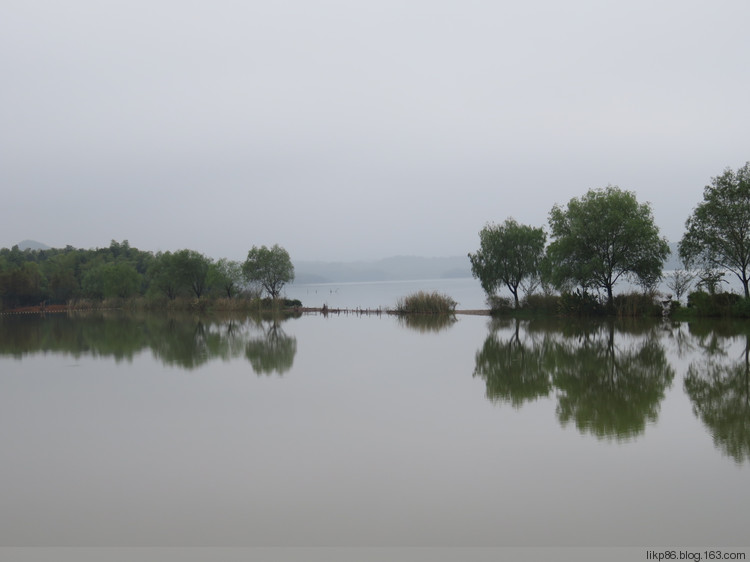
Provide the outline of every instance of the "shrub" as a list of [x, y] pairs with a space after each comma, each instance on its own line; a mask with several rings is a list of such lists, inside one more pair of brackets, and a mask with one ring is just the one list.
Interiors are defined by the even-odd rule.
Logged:
[[648, 316], [662, 316], [662, 307], [656, 302], [654, 297], [643, 293], [629, 293], [615, 296], [613, 300], [614, 310], [617, 316], [625, 317]]
[[436, 291], [430, 293], [423, 291], [418, 292], [398, 300], [395, 311], [400, 314], [453, 314], [457, 305], [456, 301], [449, 296], [441, 294]]
[[514, 310], [513, 303], [510, 298], [502, 297], [493, 295], [487, 298], [487, 302], [493, 315], [502, 314], [506, 314], [510, 313]]
[[737, 294], [724, 292], [722, 293], [710, 294], [704, 291], [696, 291], [689, 294], [687, 300], [689, 308], [693, 309], [698, 316], [708, 316], [712, 317], [725, 316], [731, 316], [735, 311], [735, 307], [742, 309], [744, 305], [740, 304], [743, 299]]
[[560, 309], [560, 296], [549, 294], [529, 294], [524, 298], [521, 308], [535, 314], [554, 315], [558, 313]]
[[606, 314], [605, 308], [596, 296], [586, 291], [577, 290], [573, 293], [564, 292], [561, 296], [559, 313], [564, 316], [594, 316]]
[[734, 316], [742, 318], [750, 318], [750, 298], [743, 298], [735, 303], [732, 311]]

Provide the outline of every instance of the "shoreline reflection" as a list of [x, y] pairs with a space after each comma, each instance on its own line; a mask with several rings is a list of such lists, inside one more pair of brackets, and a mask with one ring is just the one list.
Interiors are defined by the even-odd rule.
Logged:
[[150, 350], [154, 358], [166, 365], [175, 366], [188, 370], [196, 369], [214, 360], [226, 361], [243, 357], [247, 359], [256, 374], [284, 373], [291, 369], [297, 349], [296, 339], [285, 334], [281, 326], [290, 316], [279, 315], [215, 314], [210, 315], [178, 314], [143, 314], [139, 315], [110, 311], [98, 311], [69, 315], [29, 316], [24, 317], [4, 318], [0, 322], [0, 354], [18, 359], [38, 353], [61, 353], [77, 358], [85, 356], [114, 358], [116, 362], [131, 361], [140, 353]]

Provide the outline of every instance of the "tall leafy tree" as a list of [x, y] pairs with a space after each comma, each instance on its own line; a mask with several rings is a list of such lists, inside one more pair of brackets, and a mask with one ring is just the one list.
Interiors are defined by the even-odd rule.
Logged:
[[285, 284], [294, 280], [294, 267], [287, 251], [276, 243], [272, 248], [253, 246], [249, 252], [247, 258], [242, 267], [243, 273], [248, 282], [259, 283], [272, 299], [278, 298], [282, 289]]
[[736, 171], [727, 168], [720, 176], [712, 178], [712, 183], [704, 188], [703, 200], [695, 209], [686, 222], [686, 231], [679, 245], [680, 256], [686, 265], [697, 264], [707, 269], [725, 269], [735, 274], [742, 283], [745, 297], [750, 297], [748, 284], [750, 270], [750, 161]]
[[209, 271], [209, 284], [220, 289], [221, 292], [228, 298], [233, 298], [241, 285], [243, 276], [241, 263], [225, 258], [221, 258], [217, 262], [213, 263]]
[[473, 276], [479, 279], [482, 287], [488, 296], [492, 297], [501, 286], [505, 285], [514, 297], [516, 309], [519, 305], [519, 286], [523, 280], [537, 275], [544, 250], [546, 235], [543, 229], [520, 224], [510, 217], [501, 225], [487, 225], [480, 232], [480, 248], [475, 254], [469, 253]]
[[555, 204], [549, 215], [552, 241], [548, 247], [549, 273], [552, 282], [559, 288], [576, 285], [586, 288], [596, 288], [606, 290], [608, 305], [612, 304], [614, 286], [622, 276], [628, 276], [644, 286], [649, 286], [661, 277], [663, 264], [670, 252], [666, 238], [660, 237], [649, 204], [638, 203], [635, 194], [615, 186], [600, 189], [590, 190], [581, 198], [572, 198], [565, 208]]
[[124, 262], [118, 263], [110, 263], [102, 267], [103, 281], [103, 289], [105, 297], [113, 297], [128, 298], [138, 293], [142, 282], [142, 277], [131, 263]]
[[199, 252], [192, 250], [184, 249], [178, 251], [173, 255], [174, 265], [177, 271], [178, 278], [183, 286], [189, 289], [198, 299], [202, 296], [208, 287], [209, 271], [211, 266], [212, 260]]
[[171, 300], [175, 299], [181, 291], [181, 282], [180, 273], [175, 255], [168, 251], [157, 253], [151, 262], [148, 271], [148, 276], [150, 283], [149, 290], [153, 293], [158, 294], [162, 294]]

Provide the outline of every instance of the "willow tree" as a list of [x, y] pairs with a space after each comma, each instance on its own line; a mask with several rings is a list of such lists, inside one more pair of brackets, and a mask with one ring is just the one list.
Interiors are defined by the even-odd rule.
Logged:
[[277, 299], [284, 285], [294, 280], [294, 267], [287, 251], [276, 243], [272, 248], [254, 246], [248, 253], [247, 259], [242, 266], [243, 273], [247, 281], [253, 283], [259, 283], [272, 299]]
[[542, 229], [520, 224], [510, 217], [501, 225], [488, 224], [480, 232], [480, 248], [475, 254], [469, 253], [473, 276], [479, 279], [481, 286], [489, 297], [494, 296], [497, 290], [504, 285], [513, 295], [516, 309], [519, 305], [519, 286], [524, 279], [536, 276], [539, 270], [539, 265], [543, 256], [546, 235]]
[[698, 205], [686, 222], [686, 231], [679, 245], [679, 254], [686, 265], [696, 264], [708, 270], [717, 269], [729, 270], [736, 275], [743, 285], [745, 297], [750, 297], [748, 287], [750, 264], [750, 161], [735, 172], [727, 168], [722, 175], [712, 178], [712, 183], [704, 188], [703, 202]]
[[638, 202], [633, 192], [623, 190], [616, 186], [607, 186], [606, 188], [590, 190], [582, 197], [571, 199], [565, 208], [555, 205], [548, 216], [552, 240], [547, 251], [551, 282], [560, 289], [572, 285], [605, 290], [609, 306], [613, 305], [613, 287], [623, 276], [632, 278], [643, 286], [653, 286], [661, 276], [663, 264], [669, 254], [669, 247], [666, 239], [659, 236], [649, 204]]

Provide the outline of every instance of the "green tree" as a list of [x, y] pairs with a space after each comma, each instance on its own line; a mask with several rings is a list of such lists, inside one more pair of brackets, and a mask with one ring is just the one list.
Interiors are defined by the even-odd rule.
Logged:
[[241, 263], [225, 258], [220, 258], [217, 262], [213, 263], [209, 271], [209, 284], [213, 287], [218, 287], [225, 296], [230, 299], [235, 296], [242, 282], [243, 276]]
[[501, 225], [487, 225], [480, 232], [480, 248], [475, 254], [469, 253], [473, 276], [479, 279], [483, 289], [489, 297], [494, 296], [498, 288], [504, 284], [511, 292], [515, 301], [515, 308], [519, 306], [518, 288], [523, 280], [537, 275], [544, 250], [546, 235], [542, 229], [519, 224], [510, 217]]
[[247, 281], [253, 283], [259, 283], [272, 299], [278, 298], [282, 289], [285, 284], [294, 280], [294, 267], [287, 251], [276, 243], [272, 248], [254, 246], [248, 253], [247, 259], [242, 266], [243, 273]]
[[176, 269], [178, 278], [182, 286], [188, 288], [198, 298], [202, 297], [208, 286], [208, 276], [212, 261], [211, 259], [196, 251], [184, 249], [177, 252], [173, 255], [174, 265]]
[[686, 222], [686, 231], [679, 245], [679, 254], [686, 265], [697, 264], [708, 270], [717, 268], [729, 270], [737, 276], [743, 285], [745, 297], [750, 297], [748, 284], [750, 263], [750, 161], [735, 172], [727, 168], [722, 175], [712, 178], [712, 183], [704, 188], [703, 202], [698, 205]]
[[150, 282], [149, 289], [150, 293], [162, 294], [172, 301], [180, 294], [181, 287], [181, 283], [179, 270], [176, 263], [175, 254], [168, 252], [158, 252], [151, 261], [147, 276]]
[[96, 263], [89, 266], [83, 274], [82, 276], [81, 285], [82, 293], [86, 298], [99, 299], [99, 300], [104, 298], [104, 276], [106, 264], [101, 263]]
[[65, 302], [80, 295], [80, 283], [77, 276], [78, 268], [79, 253], [64, 252], [55, 255], [48, 259], [44, 265], [48, 281], [49, 298], [56, 302]]
[[137, 271], [134, 266], [126, 262], [110, 263], [102, 266], [103, 293], [105, 297], [111, 297], [128, 298], [138, 293], [141, 287], [142, 277]]
[[646, 287], [661, 277], [662, 267], [669, 253], [667, 240], [661, 237], [653, 219], [650, 204], [639, 204], [634, 193], [622, 190], [614, 185], [602, 189], [590, 190], [581, 198], [572, 198], [565, 209], [555, 204], [549, 215], [552, 241], [548, 247], [549, 273], [552, 283], [559, 288], [577, 284], [585, 289], [593, 287], [606, 290], [608, 306], [613, 304], [613, 287], [622, 276], [629, 276]]

